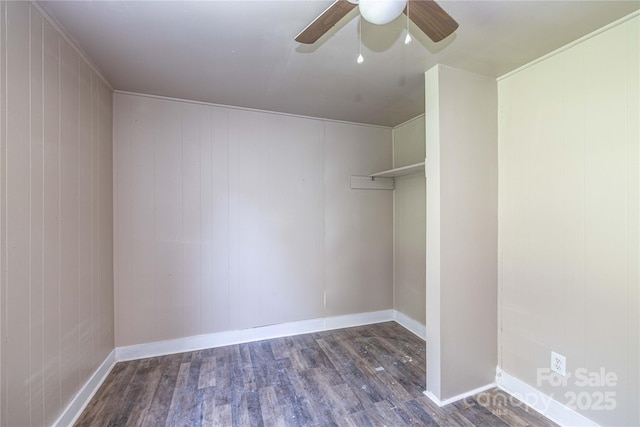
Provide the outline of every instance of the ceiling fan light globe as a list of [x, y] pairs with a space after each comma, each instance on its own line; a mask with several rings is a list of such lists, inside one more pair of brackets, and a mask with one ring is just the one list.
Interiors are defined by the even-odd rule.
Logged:
[[373, 24], [382, 25], [389, 23], [398, 17], [402, 12], [407, 4], [407, 0], [360, 0], [359, 3], [360, 13], [364, 19]]

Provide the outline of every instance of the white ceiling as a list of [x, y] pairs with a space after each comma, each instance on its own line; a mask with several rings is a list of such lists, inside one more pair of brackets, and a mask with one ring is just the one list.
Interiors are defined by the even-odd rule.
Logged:
[[493, 76], [499, 76], [640, 8], [640, 1], [541, 1], [443, 0], [438, 3], [461, 24], [455, 34], [435, 45], [411, 23], [409, 29], [414, 38], [412, 44], [404, 45], [406, 21], [404, 15], [384, 27], [362, 22], [362, 53], [365, 59], [363, 64], [357, 65], [359, 21], [357, 7], [314, 45], [300, 45], [293, 38], [333, 1], [275, 1], [271, 0], [251, 1], [49, 1], [39, 2], [79, 45], [116, 90], [128, 91], [362, 123], [395, 126], [424, 112], [424, 72], [438, 63]]

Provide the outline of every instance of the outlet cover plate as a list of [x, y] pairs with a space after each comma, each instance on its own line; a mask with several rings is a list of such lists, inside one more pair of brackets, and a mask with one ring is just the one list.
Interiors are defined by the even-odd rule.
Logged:
[[566, 357], [552, 351], [551, 354], [551, 370], [559, 374], [559, 375], [566, 376]]

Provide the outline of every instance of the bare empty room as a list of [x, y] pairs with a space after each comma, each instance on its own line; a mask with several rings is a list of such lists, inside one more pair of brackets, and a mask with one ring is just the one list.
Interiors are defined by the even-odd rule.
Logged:
[[402, 0], [0, 1], [0, 426], [408, 426], [640, 426], [640, 2], [636, 0], [532, 1]]

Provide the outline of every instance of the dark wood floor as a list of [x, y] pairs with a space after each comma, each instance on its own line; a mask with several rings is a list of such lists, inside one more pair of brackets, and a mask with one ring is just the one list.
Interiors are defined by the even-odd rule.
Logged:
[[449, 426], [556, 426], [537, 413], [500, 391], [495, 389], [442, 408], [438, 407], [422, 394], [425, 387], [425, 343], [393, 321], [379, 324], [303, 335], [179, 354], [118, 363], [76, 423], [77, 426], [311, 426], [404, 426], [408, 425]]

